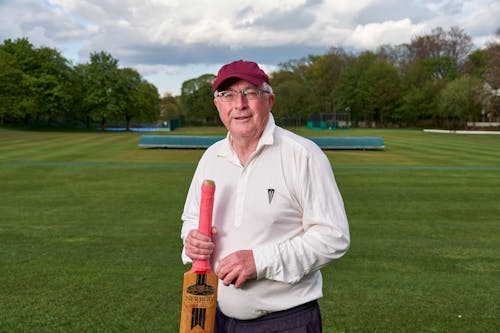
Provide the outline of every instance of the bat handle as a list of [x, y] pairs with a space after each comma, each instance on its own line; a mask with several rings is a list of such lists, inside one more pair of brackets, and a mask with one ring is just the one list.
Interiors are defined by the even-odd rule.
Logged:
[[[210, 237], [212, 236], [212, 219], [214, 200], [215, 185], [214, 181], [210, 180], [204, 180], [201, 189], [200, 211], [199, 218], [199, 223], [198, 230], [203, 234]], [[209, 260], [198, 260], [193, 263], [191, 270], [196, 273], [207, 273], [211, 271], [210, 263]]]

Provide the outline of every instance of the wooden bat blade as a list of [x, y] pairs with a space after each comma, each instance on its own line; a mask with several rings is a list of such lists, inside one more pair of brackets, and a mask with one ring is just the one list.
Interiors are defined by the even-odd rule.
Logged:
[[[217, 300], [218, 277], [211, 271], [210, 262], [207, 260], [203, 260], [194, 262], [190, 271], [184, 274], [183, 291], [180, 324], [180, 333], [213, 333], [214, 331]], [[215, 184], [212, 180], [205, 180], [202, 185], [201, 190], [200, 210], [198, 231], [210, 237], [212, 236], [211, 231], [214, 200]]]
[[210, 333], [214, 332], [214, 325], [216, 312], [218, 277], [212, 272], [200, 274], [191, 271], [184, 273], [182, 304], [180, 324], [180, 333]]

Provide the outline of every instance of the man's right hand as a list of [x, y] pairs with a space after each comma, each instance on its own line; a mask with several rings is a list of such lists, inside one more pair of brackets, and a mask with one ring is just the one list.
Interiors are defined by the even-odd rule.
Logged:
[[[209, 260], [213, 252], [215, 247], [215, 243], [213, 242], [212, 238], [203, 234], [197, 230], [191, 230], [188, 234], [184, 242], [185, 251], [186, 255], [194, 261], [199, 260]], [[212, 227], [212, 235], [216, 235], [216, 228]]]

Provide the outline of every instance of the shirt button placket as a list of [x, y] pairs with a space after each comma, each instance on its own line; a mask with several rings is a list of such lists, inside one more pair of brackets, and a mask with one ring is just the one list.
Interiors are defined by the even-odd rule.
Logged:
[[248, 170], [244, 167], [241, 172], [238, 182], [237, 192], [236, 207], [235, 214], [236, 212], [235, 221], [235, 227], [240, 227], [243, 221], [244, 211], [243, 213], [244, 207], [245, 195], [247, 190], [248, 180]]

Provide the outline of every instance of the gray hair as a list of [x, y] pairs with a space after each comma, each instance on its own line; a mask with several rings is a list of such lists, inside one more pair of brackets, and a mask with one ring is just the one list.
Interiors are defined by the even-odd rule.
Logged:
[[268, 91], [268, 92], [272, 94], [273, 93], [273, 89], [270, 84], [266, 83], [268, 82], [263, 82], [263, 84], [261, 86], [262, 90]]

